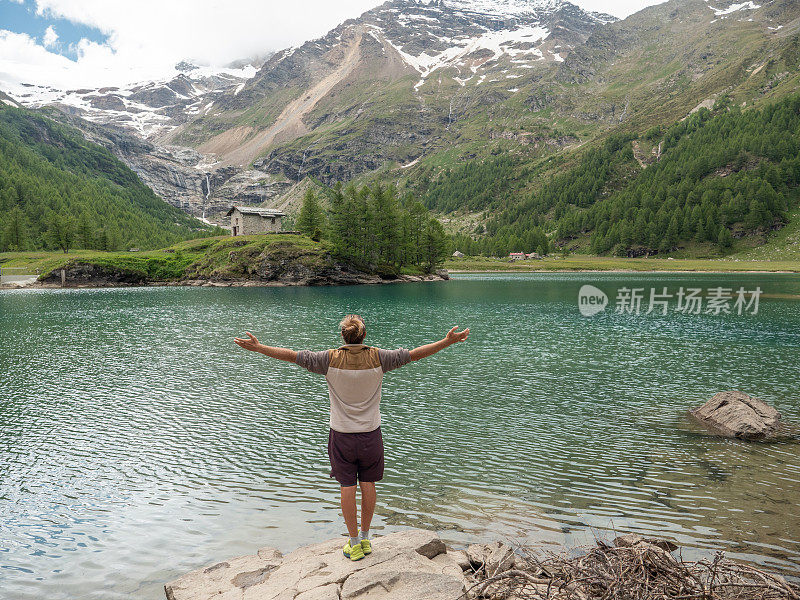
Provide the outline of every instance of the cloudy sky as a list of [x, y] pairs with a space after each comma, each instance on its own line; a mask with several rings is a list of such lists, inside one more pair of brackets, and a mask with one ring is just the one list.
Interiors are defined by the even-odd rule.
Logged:
[[[0, 0], [0, 89], [13, 89], [23, 82], [44, 84], [63, 89], [116, 85], [171, 76], [178, 61], [187, 59], [201, 65], [222, 66], [236, 60], [291, 46], [322, 35], [345, 19], [355, 17], [383, 1], [377, 0], [178, 0]], [[665, 0], [571, 0], [585, 9], [609, 13], [622, 18], [644, 7]]]

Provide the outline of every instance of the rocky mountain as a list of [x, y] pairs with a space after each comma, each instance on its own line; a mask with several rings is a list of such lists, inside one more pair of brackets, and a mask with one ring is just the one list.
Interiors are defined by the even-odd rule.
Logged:
[[[560, 61], [596, 29], [614, 20], [611, 16], [589, 13], [561, 0], [392, 0], [338, 26], [324, 37], [271, 55], [257, 71], [251, 66], [213, 71], [182, 64], [183, 72], [170, 80], [133, 85], [129, 89], [55, 90], [33, 84], [12, 92], [13, 99], [27, 106], [53, 105], [70, 117], [103, 126], [104, 131], [85, 125], [86, 133], [97, 138], [131, 166], [163, 199], [196, 215], [215, 215], [233, 202], [265, 203], [310, 173], [326, 180], [349, 179], [391, 160], [409, 162], [423, 153], [430, 140], [448, 129], [462, 108], [455, 89], [445, 115], [441, 106], [442, 87], [477, 85], [512, 89], [515, 82]], [[341, 140], [343, 132], [353, 139], [333, 147], [306, 138], [324, 131]], [[305, 139], [312, 152], [277, 149], [300, 139]]]
[[[559, 0], [435, 0], [428, 2], [393, 0], [342, 24], [322, 38], [275, 54], [237, 94], [223, 93], [207, 113], [174, 130], [169, 139], [213, 156], [218, 166], [248, 167], [298, 183], [309, 174], [326, 182], [378, 177], [424, 184], [415, 190], [424, 195], [426, 181], [436, 179], [454, 163], [465, 164], [494, 156], [513, 155], [528, 163], [570, 150], [615, 129], [639, 129], [672, 122], [728, 93], [740, 102], [756, 102], [790, 92], [798, 84], [791, 57], [797, 41], [800, 4], [791, 0], [764, 0], [760, 4], [727, 0], [670, 0], [618, 21], [608, 16], [589, 13]], [[531, 178], [517, 172], [516, 191]]]
[[674, 121], [725, 94], [748, 104], [797, 90], [800, 5], [794, 0], [670, 0], [621, 20], [583, 10], [565, 0], [392, 0], [340, 25], [321, 38], [272, 54], [259, 67], [215, 72], [193, 68], [169, 80], [119, 89], [58, 91], [30, 86], [25, 94], [11, 90], [13, 99], [26, 105], [54, 104], [76, 122], [91, 122], [83, 129], [125, 161], [165, 200], [196, 215], [214, 218], [233, 202], [280, 205], [286, 192], [310, 175], [327, 182], [382, 177], [407, 185], [422, 195], [456, 165], [482, 162], [500, 156], [513, 158], [515, 164], [532, 165], [510, 173], [509, 195], [523, 194], [549, 171], [537, 162], [551, 155], [570, 157], [572, 150], [618, 129], [637, 130]]
[[[449, 164], [509, 153], [522, 154], [530, 161], [577, 146], [611, 129], [645, 127], [680, 119], [696, 107], [726, 93], [741, 93], [740, 103], [787, 92], [798, 83], [781, 58], [797, 41], [799, 4], [790, 0], [765, 0], [762, 4], [707, 0], [671, 0], [616, 22], [585, 13], [566, 3], [546, 3], [536, 16], [512, 14], [498, 24], [496, 15], [484, 15], [481, 27], [497, 27], [481, 35], [471, 32], [469, 41], [440, 50], [441, 30], [420, 36], [425, 49], [393, 42], [399, 35], [384, 25], [382, 35], [372, 36], [370, 13], [332, 33], [333, 38], [360, 40], [362, 54], [371, 60], [301, 114], [302, 125], [288, 134], [285, 128], [260, 147], [257, 133], [233, 126], [227, 130], [253, 137], [248, 151], [259, 149], [262, 155], [253, 162], [258, 168], [296, 180], [309, 173], [326, 181], [350, 179], [369, 172], [395, 171], [393, 177], [419, 178], [420, 171], [430, 166], [432, 177]], [[220, 151], [224, 161], [243, 158], [218, 144], [226, 135], [220, 133], [199, 144], [200, 149]], [[416, 5], [414, 30], [430, 31], [419, 16], [437, 14], [438, 4]], [[212, 111], [191, 125], [220, 127], [229, 113]], [[454, 21], [462, 14], [461, 3], [443, 1], [447, 16]], [[261, 74], [280, 69], [280, 64], [265, 65]], [[478, 23], [477, 8], [466, 21]], [[377, 44], [378, 38], [392, 42], [392, 47]], [[357, 37], [358, 25], [366, 29], [361, 39]], [[529, 33], [539, 26], [549, 34]], [[391, 10], [390, 5], [382, 5], [380, 13]], [[488, 40], [506, 39], [494, 46]]]
[[[506, 96], [515, 92], [518, 81], [535, 78], [585, 40], [593, 31], [614, 20], [612, 16], [589, 13], [562, 0], [393, 0], [344, 23], [321, 38], [275, 54], [239, 92], [222, 94], [207, 113], [176, 129], [169, 139], [215, 156], [220, 165], [244, 167], [249, 165], [296, 180], [310, 173], [327, 180], [346, 180], [389, 161], [411, 161], [423, 152], [429, 140], [445, 131], [463, 108], [462, 89], [479, 85], [491, 102], [492, 89], [497, 88]], [[326, 153], [317, 137], [324, 131], [339, 139], [352, 137], [346, 148], [340, 143]], [[292, 147], [291, 155], [271, 150], [303, 138], [305, 148]]]
[[242, 88], [245, 82], [256, 73], [256, 67], [250, 64], [237, 68], [227, 68], [217, 69], [197, 66], [187, 62], [182, 62], [175, 66], [176, 76], [165, 80], [138, 83], [125, 88], [111, 87], [87, 89], [61, 90], [33, 83], [24, 83], [11, 90], [12, 96], [19, 102], [29, 107], [54, 106], [66, 113], [76, 115], [95, 123], [114, 126], [131, 131], [144, 138], [157, 140], [161, 135], [202, 114], [210, 108], [215, 98], [227, 92], [234, 93]]
[[161, 142], [164, 136], [176, 128], [209, 110], [215, 98], [228, 92], [234, 95], [257, 70], [251, 63], [220, 69], [213, 69], [182, 62], [175, 66], [179, 74], [167, 80], [141, 83], [125, 88], [111, 88], [59, 90], [40, 85], [24, 84], [9, 94], [0, 93], [0, 101], [15, 106], [48, 107], [47, 115], [83, 131], [87, 139], [112, 151], [141, 177], [143, 182], [169, 203], [200, 218], [226, 212], [232, 202], [261, 203], [285, 191], [289, 184], [259, 172], [242, 172], [238, 169], [210, 169], [208, 157], [190, 147], [176, 146]]

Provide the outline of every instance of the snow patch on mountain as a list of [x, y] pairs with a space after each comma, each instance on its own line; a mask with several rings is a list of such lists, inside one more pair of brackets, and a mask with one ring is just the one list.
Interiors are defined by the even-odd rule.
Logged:
[[99, 123], [117, 125], [136, 132], [143, 137], [148, 138], [174, 128], [182, 118], [206, 113], [213, 105], [213, 97], [227, 90], [241, 90], [247, 80], [257, 74], [257, 69], [249, 64], [240, 68], [220, 68], [190, 65], [186, 63], [181, 63], [175, 67], [180, 74], [170, 79], [135, 83], [125, 88], [112, 87], [66, 90], [46, 86], [25, 83], [17, 85], [7, 91], [10, 96], [23, 105], [37, 108], [48, 105], [55, 105], [76, 111], [85, 119]]
[[538, 63], [561, 62], [572, 46], [568, 44], [562, 49], [561, 44], [549, 40], [554, 29], [562, 33], [575, 19], [583, 28], [590, 24], [599, 25], [615, 21], [613, 16], [584, 11], [566, 0], [395, 0], [367, 13], [362, 17], [373, 36], [394, 49], [406, 63], [421, 75], [413, 88], [417, 93], [432, 74], [445, 68], [456, 69], [458, 73], [450, 76], [462, 87], [471, 80], [478, 84], [485, 80], [483, 71], [506, 71], [510, 69], [531, 69]]
[[[724, 16], [742, 10], [752, 10], [760, 8], [761, 6], [756, 4], [750, 0], [746, 2], [732, 4], [726, 8], [717, 8], [711, 5], [707, 6], [714, 12], [715, 17]], [[709, 0], [705, 1], [709, 3]]]
[[[407, 52], [384, 36], [385, 41], [394, 48], [406, 62], [420, 73], [421, 77], [415, 86], [416, 91], [433, 72], [441, 68], [452, 67], [470, 69], [474, 75], [477, 66], [497, 59], [503, 55], [514, 57], [525, 54], [535, 60], [543, 60], [544, 56], [540, 50], [534, 47], [520, 48], [544, 41], [551, 34], [547, 29], [538, 25], [517, 27], [513, 29], [489, 30], [475, 37], [450, 38], [445, 41], [452, 44], [443, 51], [433, 54], [423, 52], [415, 56]], [[478, 52], [485, 50], [491, 51], [491, 56], [476, 57]], [[457, 81], [462, 85], [472, 77]], [[383, 32], [376, 28], [379, 33]]]

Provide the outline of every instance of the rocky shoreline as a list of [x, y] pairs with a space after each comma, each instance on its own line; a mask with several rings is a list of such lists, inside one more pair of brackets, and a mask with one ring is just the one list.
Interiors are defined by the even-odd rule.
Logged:
[[493, 598], [528, 600], [592, 600], [606, 598], [729, 600], [798, 600], [800, 588], [781, 577], [718, 555], [711, 560], [683, 561], [677, 554], [678, 547], [669, 541], [645, 539], [633, 533], [616, 537], [611, 544], [598, 540], [596, 547], [575, 549], [558, 553], [511, 547], [503, 543], [473, 544], [464, 549], [448, 548], [434, 531], [411, 529], [375, 538], [371, 555], [353, 563], [342, 555], [343, 537], [300, 548], [284, 556], [275, 548], [263, 548], [253, 555], [241, 556], [197, 569], [165, 585], [166, 600], [441, 600]]
[[396, 275], [368, 273], [340, 263], [315, 267], [304, 264], [291, 263], [275, 264], [256, 271], [245, 278], [210, 277], [206, 278], [154, 279], [140, 272], [87, 263], [73, 264], [63, 270], [63, 281], [61, 270], [53, 270], [43, 278], [19, 284], [15, 283], [0, 285], [0, 289], [33, 288], [48, 289], [79, 288], [140, 287], [261, 287], [374, 285], [382, 284], [442, 281], [450, 280], [447, 269], [438, 269], [433, 273], [417, 275], [403, 274]]

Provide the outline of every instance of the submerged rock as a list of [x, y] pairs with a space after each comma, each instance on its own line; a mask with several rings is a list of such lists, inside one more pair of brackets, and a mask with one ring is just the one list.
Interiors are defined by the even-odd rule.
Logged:
[[702, 406], [689, 411], [689, 414], [713, 432], [725, 436], [751, 441], [769, 439], [776, 437], [781, 433], [780, 413], [770, 406], [759, 399], [739, 391], [724, 391], [718, 393]]
[[373, 541], [373, 552], [362, 560], [353, 562], [342, 555], [343, 538], [300, 548], [285, 556], [270, 548], [260, 549], [256, 555], [239, 557], [191, 572], [166, 585], [165, 592], [168, 600], [284, 600], [352, 600], [369, 598], [375, 600], [454, 600], [464, 592], [466, 579], [458, 563], [435, 532], [420, 530], [408, 530], [377, 538]]

